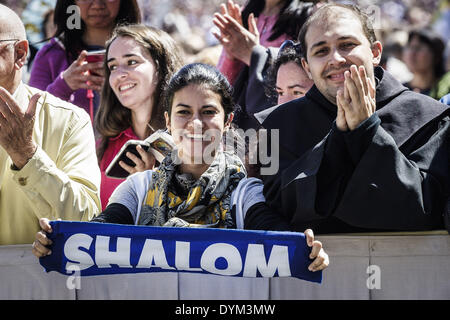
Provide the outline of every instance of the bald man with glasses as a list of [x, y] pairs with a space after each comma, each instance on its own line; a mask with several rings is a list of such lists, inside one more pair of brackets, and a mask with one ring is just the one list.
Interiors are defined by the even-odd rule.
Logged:
[[25, 64], [29, 48], [24, 26], [19, 17], [8, 7], [0, 4], [0, 245], [33, 243], [35, 233], [39, 230], [38, 218], [50, 216], [54, 219], [60, 218], [64, 220], [90, 220], [100, 209], [99, 192], [100, 175], [95, 152], [95, 143], [93, 131], [89, 116], [85, 111], [69, 103], [63, 101], [47, 93], [28, 86], [22, 82], [22, 68]]

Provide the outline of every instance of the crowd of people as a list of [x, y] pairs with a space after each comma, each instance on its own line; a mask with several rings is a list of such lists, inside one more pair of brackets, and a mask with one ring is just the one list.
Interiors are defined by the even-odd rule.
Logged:
[[[204, 28], [215, 25], [210, 39], [203, 41], [220, 49], [202, 56], [200, 47], [185, 49], [191, 34], [183, 31], [175, 14], [170, 27], [166, 13], [159, 28], [146, 23], [151, 15], [154, 1], [92, 0], [56, 0], [54, 10], [54, 32], [33, 58], [28, 81], [24, 75], [29, 49], [25, 27], [19, 16], [6, 6], [0, 6], [0, 245], [33, 243], [33, 253], [39, 257], [50, 254], [47, 232], [52, 232], [48, 221], [57, 219], [155, 226], [236, 228], [306, 232], [313, 248], [313, 270], [323, 270], [329, 263], [327, 255], [313, 234], [352, 232], [450, 229], [450, 108], [444, 104], [450, 91], [450, 73], [446, 67], [445, 40], [430, 28], [409, 30], [403, 46], [394, 38], [386, 46], [378, 39], [384, 35], [375, 27], [385, 18], [381, 13], [376, 20], [356, 6], [322, 1], [274, 0], [218, 3], [206, 24], [202, 17], [206, 11], [196, 1], [191, 5], [198, 10], [197, 15], [183, 16]], [[126, 153], [133, 164], [118, 163], [130, 175], [125, 179], [113, 179], [106, 174], [106, 169], [125, 143], [132, 139], [143, 140], [161, 129], [172, 137], [175, 149], [159, 163], [151, 152], [137, 146], [137, 154]], [[258, 148], [276, 150], [278, 170], [270, 174], [263, 170], [266, 165], [259, 154], [257, 164], [249, 163], [255, 149], [246, 133], [265, 130], [276, 133], [256, 142]], [[234, 148], [225, 148], [224, 136], [231, 132], [245, 152], [242, 158]], [[70, 27], [71, 5], [78, 5], [81, 22], [78, 28]], [[89, 52], [104, 50], [103, 61], [89, 62]], [[409, 70], [409, 79], [399, 79], [400, 69]], [[409, 11], [397, 20], [414, 15]]]

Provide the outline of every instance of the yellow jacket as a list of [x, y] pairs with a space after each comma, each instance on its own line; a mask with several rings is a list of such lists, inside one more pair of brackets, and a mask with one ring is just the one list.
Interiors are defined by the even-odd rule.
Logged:
[[38, 146], [36, 153], [20, 171], [11, 169], [12, 161], [5, 151], [0, 145], [0, 245], [22, 244], [33, 243], [36, 232], [40, 230], [38, 219], [44, 217], [51, 219], [86, 221], [94, 217], [100, 211], [99, 189], [101, 176], [95, 151], [95, 141], [92, 126], [88, 114], [82, 109], [49, 94], [28, 86], [22, 83], [13, 96], [22, 108], [27, 108], [29, 100], [33, 94], [40, 92], [41, 96], [37, 105], [36, 118], [33, 137]]

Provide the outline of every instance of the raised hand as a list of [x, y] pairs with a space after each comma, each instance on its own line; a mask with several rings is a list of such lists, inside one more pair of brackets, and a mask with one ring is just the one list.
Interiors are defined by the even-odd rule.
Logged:
[[230, 16], [234, 19], [242, 26], [243, 26], [242, 16], [241, 13], [241, 9], [239, 5], [234, 3], [232, 0], [227, 1], [227, 4], [220, 4], [221, 14], [224, 16], [228, 14]]
[[344, 83], [344, 88], [338, 91], [337, 96], [337, 100], [338, 114], [336, 120], [336, 124], [339, 130], [344, 131], [353, 130], [359, 126], [361, 122], [369, 118], [376, 111], [375, 88], [372, 80], [369, 78], [363, 65], [358, 68], [354, 65], [351, 65], [350, 70], [344, 73], [345, 80]]
[[347, 90], [345, 87], [342, 89], [338, 90], [336, 99], [337, 105], [337, 111], [336, 124], [337, 128], [341, 131], [348, 131], [348, 127], [347, 122], [345, 116], [345, 112], [343, 106], [342, 106], [345, 101], [344, 95], [348, 97]]
[[31, 97], [26, 111], [24, 112], [8, 91], [2, 87], [0, 87], [0, 145], [3, 147], [10, 157], [14, 165], [20, 170], [32, 157], [36, 151], [37, 146], [32, 137], [35, 120], [35, 116], [38, 99], [40, 98], [40, 94], [36, 94]]
[[229, 58], [234, 58], [240, 60], [248, 65], [250, 65], [251, 54], [254, 47], [259, 44], [259, 32], [256, 23], [256, 19], [253, 14], [253, 13], [249, 15], [248, 20], [249, 30], [245, 29], [240, 22], [239, 22], [228, 13], [223, 14], [215, 12], [213, 22], [220, 30], [220, 34], [214, 31], [213, 34], [223, 46], [226, 53]]

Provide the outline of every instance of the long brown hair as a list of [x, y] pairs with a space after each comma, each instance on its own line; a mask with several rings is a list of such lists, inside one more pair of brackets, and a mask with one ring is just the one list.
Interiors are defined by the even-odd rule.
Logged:
[[[139, 24], [132, 25], [120, 26], [115, 29], [111, 38], [106, 42], [106, 57], [107, 57], [111, 43], [119, 37], [129, 37], [133, 39], [143, 48], [147, 49], [155, 64], [158, 72], [158, 82], [154, 92], [153, 105], [151, 119], [149, 125], [155, 130], [164, 128], [165, 124], [163, 114], [164, 112], [162, 100], [164, 87], [169, 81], [171, 77], [182, 65], [182, 61], [178, 54], [179, 50], [177, 44], [165, 31]], [[98, 161], [100, 162], [108, 145], [109, 138], [115, 137], [123, 131], [132, 125], [131, 111], [122, 105], [109, 85], [110, 71], [105, 60], [104, 66], [105, 72], [105, 83], [102, 89], [100, 106], [95, 118], [95, 124], [97, 131], [101, 136], [101, 140], [97, 150]], [[149, 126], [147, 133], [149, 135], [152, 131]]]

